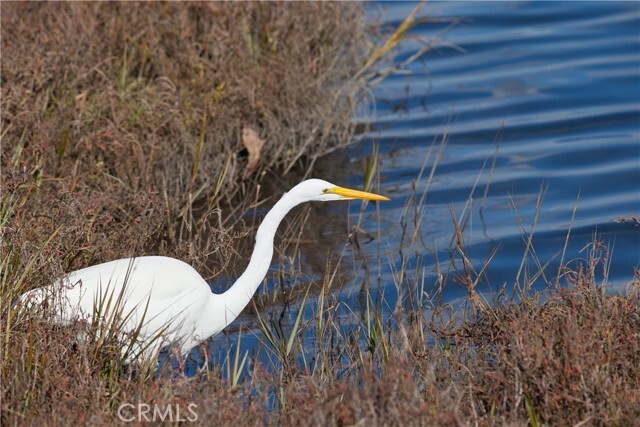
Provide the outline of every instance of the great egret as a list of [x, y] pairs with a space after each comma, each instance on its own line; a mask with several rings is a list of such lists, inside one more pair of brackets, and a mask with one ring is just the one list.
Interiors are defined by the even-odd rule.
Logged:
[[222, 294], [213, 294], [206, 281], [189, 265], [174, 258], [159, 256], [149, 256], [116, 260], [75, 271], [59, 280], [52, 286], [35, 289], [24, 294], [21, 299], [31, 305], [53, 301], [55, 323], [66, 324], [76, 319], [83, 319], [89, 321], [114, 322], [119, 319], [118, 327], [123, 332], [136, 337], [135, 347], [138, 354], [151, 355], [160, 348], [168, 344], [175, 344], [183, 356], [199, 343], [221, 331], [235, 319], [248, 304], [265, 276], [272, 260], [274, 235], [281, 221], [292, 208], [304, 202], [360, 199], [381, 201], [390, 199], [372, 193], [342, 188], [320, 179], [310, 179], [300, 183], [284, 194], [268, 213], [257, 230], [255, 245], [248, 267], [232, 286]]

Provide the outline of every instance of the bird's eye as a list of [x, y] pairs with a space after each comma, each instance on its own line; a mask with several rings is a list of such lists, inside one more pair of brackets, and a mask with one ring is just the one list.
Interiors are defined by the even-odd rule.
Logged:
[[324, 193], [328, 193], [329, 189], [327, 188], [325, 188], [325, 190], [324, 188], [322, 192]]

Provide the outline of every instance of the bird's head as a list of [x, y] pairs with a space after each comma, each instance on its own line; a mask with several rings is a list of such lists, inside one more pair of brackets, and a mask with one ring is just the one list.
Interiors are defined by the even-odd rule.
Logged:
[[347, 200], [359, 199], [363, 200], [386, 201], [390, 198], [367, 192], [340, 187], [323, 180], [317, 179], [310, 179], [300, 183], [293, 188], [290, 193], [300, 198], [301, 201], [324, 201]]

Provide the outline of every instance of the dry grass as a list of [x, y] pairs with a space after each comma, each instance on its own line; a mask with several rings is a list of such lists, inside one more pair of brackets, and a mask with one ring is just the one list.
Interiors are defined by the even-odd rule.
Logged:
[[[121, 425], [118, 410], [122, 404], [148, 404], [182, 409], [182, 418], [189, 417], [188, 404], [196, 404], [197, 425], [235, 425], [635, 425], [640, 417], [640, 274], [619, 294], [610, 293], [606, 281], [608, 252], [596, 243], [585, 263], [572, 262], [558, 273], [559, 284], [541, 293], [531, 293], [530, 273], [514, 279], [515, 300], [501, 297], [489, 304], [477, 287], [483, 272], [474, 270], [464, 251], [466, 211], [453, 221], [452, 257], [460, 271], [445, 271], [445, 283], [454, 278], [468, 290], [467, 310], [441, 305], [442, 282], [425, 286], [419, 264], [412, 272], [404, 255], [416, 250], [426, 192], [409, 200], [402, 219], [401, 260], [393, 260], [399, 304], [374, 298], [371, 283], [363, 285], [362, 307], [346, 307], [334, 295], [350, 279], [331, 264], [310, 292], [300, 294], [301, 304], [276, 308], [294, 321], [282, 322], [264, 309], [260, 351], [246, 357], [232, 346], [222, 364], [206, 364], [192, 377], [168, 365], [158, 372], [124, 366], [116, 335], [89, 334], [86, 340], [77, 340], [84, 326], [54, 327], [41, 315], [10, 306], [23, 290], [42, 285], [66, 271], [123, 256], [162, 252], [186, 260], [214, 276], [228, 262], [233, 238], [227, 226], [255, 201], [259, 179], [271, 170], [305, 169], [320, 155], [348, 141], [352, 108], [363, 81], [352, 77], [361, 73], [368, 47], [359, 6], [350, 4], [192, 3], [185, 7], [174, 4], [19, 4], [2, 2], [2, 11], [2, 274], [0, 284], [0, 425]], [[249, 125], [266, 141], [256, 171], [248, 175], [241, 133]], [[434, 166], [442, 154], [442, 148], [430, 152]], [[358, 238], [355, 232], [349, 241], [357, 252]], [[300, 321], [295, 308], [310, 312]], [[230, 201], [247, 200], [232, 211]], [[436, 167], [423, 176], [430, 181]]]
[[[78, 349], [73, 330], [51, 328], [36, 318], [18, 316], [10, 303], [26, 289], [46, 285], [64, 272], [121, 257], [149, 254], [167, 254], [190, 262], [209, 278], [220, 272], [229, 261], [233, 240], [229, 227], [255, 202], [256, 186], [267, 173], [282, 174], [295, 167], [309, 170], [317, 157], [349, 142], [352, 131], [351, 116], [358, 94], [364, 87], [365, 79], [354, 77], [361, 68], [370, 45], [359, 4], [216, 3], [162, 4], [136, 3], [1, 3], [2, 96], [1, 207], [2, 252], [0, 302], [2, 370], [2, 424], [31, 423], [81, 420], [99, 406], [113, 417], [109, 403], [127, 383], [119, 384], [121, 360], [107, 347], [96, 352], [96, 341]], [[265, 141], [256, 169], [247, 172], [248, 155], [241, 136], [244, 128], [251, 128]]]
[[[56, 3], [2, 3], [2, 184], [5, 237], [15, 267], [24, 266], [20, 242], [36, 244], [61, 227], [49, 250], [64, 258], [58, 270], [69, 270], [117, 257], [155, 253], [170, 253], [216, 273], [215, 264], [203, 262], [214, 251], [222, 252], [213, 260], [223, 265], [230, 242], [224, 230], [253, 203], [256, 185], [267, 171], [282, 173], [296, 166], [306, 168], [319, 156], [348, 142], [352, 131], [351, 118], [355, 100], [365, 81], [352, 78], [362, 65], [368, 44], [359, 5], [341, 4], [191, 3], [185, 7], [176, 4]], [[253, 128], [265, 142], [256, 170], [246, 173], [247, 155], [241, 139], [243, 127]], [[54, 271], [43, 271], [43, 277], [51, 277]], [[227, 208], [224, 215], [217, 215], [221, 207]], [[14, 239], [13, 233], [29, 233]]]
[[[244, 373], [237, 362], [244, 357], [232, 347], [222, 366], [205, 367], [192, 377], [171, 368], [150, 377], [144, 369], [123, 368], [116, 342], [107, 341], [96, 350], [96, 342], [77, 342], [78, 326], [57, 329], [31, 313], [20, 317], [11, 324], [10, 346], [3, 346], [2, 381], [2, 425], [123, 424], [117, 413], [121, 405], [144, 403], [162, 408], [182, 406], [183, 419], [189, 404], [195, 404], [196, 425], [352, 425], [360, 423], [383, 425], [635, 425], [640, 412], [640, 275], [620, 294], [607, 294], [605, 284], [598, 284], [603, 258], [599, 257], [564, 272], [570, 285], [532, 294], [518, 302], [501, 297], [485, 312], [474, 315], [470, 310], [455, 311], [436, 303], [410, 309], [417, 301], [404, 300], [405, 309], [388, 316], [377, 306], [361, 313], [353, 323], [345, 320], [331, 291], [340, 283], [327, 283], [316, 298], [305, 306], [312, 311], [309, 321], [283, 327], [274, 343], [263, 341], [262, 350], [251, 356]], [[293, 344], [287, 352], [278, 353], [278, 346], [286, 346], [291, 336]], [[415, 294], [417, 283], [405, 295]]]

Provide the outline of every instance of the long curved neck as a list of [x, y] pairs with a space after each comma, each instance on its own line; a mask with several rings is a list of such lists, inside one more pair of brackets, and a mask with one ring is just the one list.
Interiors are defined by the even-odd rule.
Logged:
[[232, 286], [232, 287], [218, 297], [218, 302], [224, 306], [225, 326], [232, 322], [248, 304], [262, 282], [267, 273], [271, 263], [273, 254], [273, 245], [275, 234], [280, 223], [287, 213], [301, 202], [287, 192], [267, 214], [257, 231], [255, 245], [248, 267]]

